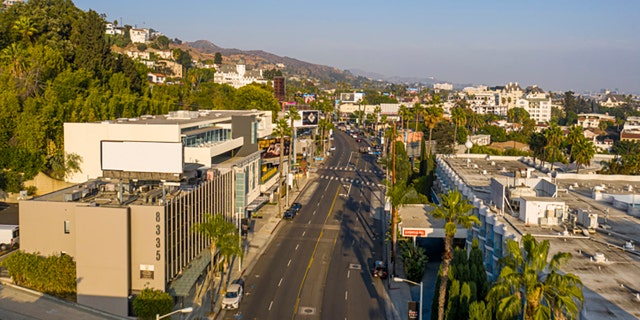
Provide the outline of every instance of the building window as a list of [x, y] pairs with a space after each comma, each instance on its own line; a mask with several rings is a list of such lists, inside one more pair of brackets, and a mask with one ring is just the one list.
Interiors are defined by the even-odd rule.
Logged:
[[64, 233], [66, 234], [70, 234], [70, 225], [71, 225], [69, 220], [65, 220], [64, 223]]

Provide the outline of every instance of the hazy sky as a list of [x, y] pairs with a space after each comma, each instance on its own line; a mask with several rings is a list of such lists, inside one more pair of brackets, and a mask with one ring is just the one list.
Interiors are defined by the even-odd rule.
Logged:
[[624, 93], [640, 93], [640, 0], [577, 0], [499, 1], [495, 0], [415, 1], [348, 1], [264, 0], [260, 1], [240, 0], [215, 1], [209, 0], [177, 1], [149, 0], [74, 0], [75, 5], [84, 10], [92, 9], [106, 15], [109, 21], [117, 20], [133, 26], [152, 28], [170, 37], [185, 41], [208, 40], [221, 47], [264, 51], [305, 61], [345, 69], [359, 69], [391, 76], [433, 77], [448, 82], [496, 85], [518, 82], [523, 86], [536, 84], [546, 90], [573, 90], [578, 92], [617, 88]]

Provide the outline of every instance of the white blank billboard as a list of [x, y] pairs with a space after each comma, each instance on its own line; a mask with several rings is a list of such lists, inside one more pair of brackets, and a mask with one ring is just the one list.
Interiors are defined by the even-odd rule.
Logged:
[[178, 173], [182, 173], [183, 169], [183, 145], [179, 142], [175, 143], [167, 142], [145, 142], [123, 141], [101, 141], [101, 170], [112, 170], [130, 172]]

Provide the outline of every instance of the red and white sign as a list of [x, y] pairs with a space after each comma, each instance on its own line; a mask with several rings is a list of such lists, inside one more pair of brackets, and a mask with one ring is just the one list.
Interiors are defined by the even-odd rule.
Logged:
[[421, 228], [402, 228], [402, 233], [403, 237], [423, 237], [427, 235], [427, 229]]

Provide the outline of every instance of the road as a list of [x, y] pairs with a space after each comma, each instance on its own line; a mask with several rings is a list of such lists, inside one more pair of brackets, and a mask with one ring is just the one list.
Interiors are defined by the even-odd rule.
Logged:
[[381, 174], [377, 168], [373, 156], [358, 153], [356, 140], [341, 132], [336, 132], [334, 142], [336, 149], [317, 172], [319, 179], [310, 183], [297, 200], [304, 205], [297, 217], [291, 221], [285, 221], [251, 272], [246, 277], [246, 295], [239, 310], [238, 318], [255, 319], [385, 319], [382, 294], [384, 284], [378, 279], [371, 279], [370, 269], [374, 261], [382, 258], [381, 248], [380, 221], [373, 218], [371, 200], [381, 203]]

